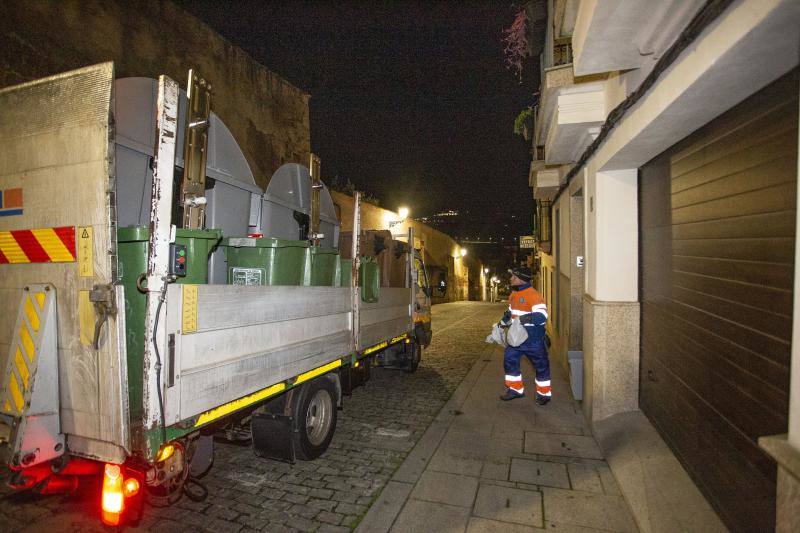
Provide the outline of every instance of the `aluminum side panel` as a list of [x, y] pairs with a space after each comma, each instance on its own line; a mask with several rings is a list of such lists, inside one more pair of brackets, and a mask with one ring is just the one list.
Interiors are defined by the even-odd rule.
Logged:
[[188, 287], [174, 285], [169, 288], [167, 303], [167, 334], [175, 335], [174, 359], [170, 360], [169, 351], [165, 349], [165, 383], [169, 385], [170, 364], [174, 365], [174, 383], [166, 388], [166, 418], [168, 424], [175, 423], [325, 364], [352, 352], [350, 288], [261, 286], [199, 285], [187, 290], [197, 291], [196, 316], [196, 332], [182, 332], [185, 314], [193, 315], [188, 304], [184, 309], [183, 291]]
[[381, 287], [379, 301], [374, 303], [362, 303], [360, 310], [360, 346], [366, 348], [404, 333], [412, 329], [411, 311], [408, 288]]

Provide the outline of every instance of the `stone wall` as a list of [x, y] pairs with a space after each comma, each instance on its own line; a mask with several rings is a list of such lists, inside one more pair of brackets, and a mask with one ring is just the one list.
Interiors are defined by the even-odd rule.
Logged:
[[310, 144], [308, 95], [265, 67], [196, 18], [168, 1], [150, 0], [131, 2], [115, 0], [5, 0], [0, 19], [0, 88], [113, 59], [117, 77], [156, 77], [163, 73], [177, 80], [185, 90], [188, 68], [196, 68], [201, 75], [212, 83], [214, 112], [221, 118], [237, 140], [259, 185], [264, 188], [274, 171], [282, 164], [288, 162], [308, 163]]

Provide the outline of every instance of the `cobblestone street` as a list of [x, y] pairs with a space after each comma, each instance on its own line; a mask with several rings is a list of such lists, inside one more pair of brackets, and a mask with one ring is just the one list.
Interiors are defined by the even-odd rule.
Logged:
[[[346, 399], [331, 446], [325, 455], [313, 462], [299, 462], [293, 465], [256, 458], [249, 447], [216, 442], [214, 468], [202, 479], [209, 491], [209, 497], [200, 504], [183, 497], [175, 506], [167, 508], [147, 508], [137, 530], [190, 531], [298, 531], [343, 532], [355, 527], [398, 467], [423, 434], [475, 362], [488, 350], [484, 340], [492, 322], [502, 314], [503, 305], [474, 302], [458, 302], [433, 306], [434, 343], [425, 351], [418, 371], [412, 375], [399, 370], [373, 369], [371, 380]], [[0, 531], [102, 531], [96, 488], [84, 487], [72, 495], [41, 496], [30, 494], [9, 494], [4, 485], [0, 516]]]

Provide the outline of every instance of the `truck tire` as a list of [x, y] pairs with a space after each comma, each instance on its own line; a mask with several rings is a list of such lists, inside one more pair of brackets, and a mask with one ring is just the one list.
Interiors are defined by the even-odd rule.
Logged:
[[304, 385], [300, 393], [293, 397], [293, 415], [296, 421], [296, 430], [292, 435], [296, 457], [301, 460], [312, 460], [322, 455], [327, 449], [335, 431], [337, 419], [337, 392], [334, 382], [325, 375]]
[[418, 340], [414, 339], [407, 346], [408, 353], [407, 354], [406, 365], [404, 369], [407, 373], [414, 373], [418, 369], [422, 355], [422, 346]]

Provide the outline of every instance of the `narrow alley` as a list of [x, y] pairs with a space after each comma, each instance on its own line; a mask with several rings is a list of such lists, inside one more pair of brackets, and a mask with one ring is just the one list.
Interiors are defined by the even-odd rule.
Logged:
[[517, 1], [7, 0], [0, 4], [0, 337], [0, 532], [156, 531], [370, 533], [800, 532], [800, 0], [525, 0]]

